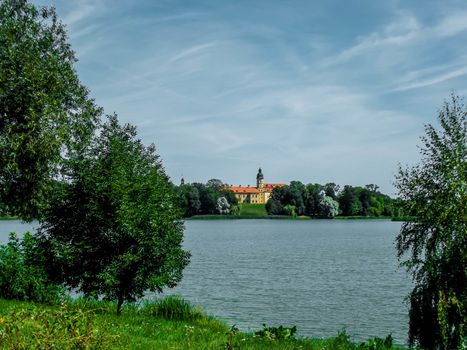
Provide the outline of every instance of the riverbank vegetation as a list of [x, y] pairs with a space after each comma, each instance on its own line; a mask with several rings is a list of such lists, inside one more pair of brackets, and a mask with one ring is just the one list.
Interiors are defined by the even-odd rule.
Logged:
[[5, 349], [176, 349], [184, 350], [191, 349], [259, 349], [362, 350], [377, 350], [404, 349], [393, 345], [390, 336], [384, 339], [375, 338], [363, 343], [354, 343], [345, 332], [340, 332], [337, 336], [324, 339], [312, 339], [295, 337], [296, 327], [276, 327], [264, 326], [251, 333], [240, 332], [235, 326], [230, 327], [225, 323], [211, 317], [176, 296], [164, 299], [125, 306], [122, 312], [124, 317], [116, 317], [114, 303], [88, 300], [67, 301], [55, 306], [23, 302], [0, 300], [0, 348]]

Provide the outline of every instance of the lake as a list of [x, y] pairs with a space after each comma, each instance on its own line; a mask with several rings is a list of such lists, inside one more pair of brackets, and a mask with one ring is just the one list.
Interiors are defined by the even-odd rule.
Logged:
[[[412, 287], [411, 281], [403, 270], [399, 269], [394, 246], [394, 240], [400, 228], [400, 223], [382, 220], [221, 220], [217, 221], [187, 221], [184, 246], [192, 253], [191, 263], [185, 270], [182, 283], [166, 294], [179, 294], [194, 304], [201, 306], [206, 312], [237, 326], [243, 330], [259, 330], [263, 324], [272, 325], [297, 326], [301, 336], [324, 337], [333, 336], [344, 327], [355, 340], [360, 341], [375, 336], [384, 337], [391, 332], [397, 343], [405, 343], [408, 325], [408, 312], [404, 298]], [[16, 221], [0, 221], [0, 241], [5, 242], [9, 231], [24, 231], [31, 228]]]

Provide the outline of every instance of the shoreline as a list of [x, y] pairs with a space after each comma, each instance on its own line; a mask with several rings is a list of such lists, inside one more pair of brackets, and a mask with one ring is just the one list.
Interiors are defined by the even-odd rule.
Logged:
[[401, 219], [383, 216], [379, 217], [351, 216], [337, 216], [333, 218], [323, 218], [304, 216], [297, 216], [297, 217], [281, 215], [260, 216], [246, 215], [228, 215], [213, 214], [209, 215], [195, 215], [190, 217], [182, 218], [185, 220], [203, 220], [207, 221], [214, 220], [246, 220], [250, 219], [259, 220], [296, 220], [300, 221], [305, 220], [374, 220], [397, 221], [406, 221], [403, 219]]
[[[0, 299], [0, 317], [4, 322], [0, 324], [0, 331], [7, 322], [16, 322], [15, 339], [26, 345], [34, 344], [36, 346], [45, 341], [54, 348], [64, 344], [78, 343], [93, 348], [97, 347], [105, 349], [151, 349], [155, 348], [192, 349], [238, 349], [242, 348], [253, 349], [309, 349], [319, 350], [334, 349], [338, 350], [359, 349], [381, 349], [406, 350], [405, 345], [393, 344], [390, 348], [385, 346], [372, 347], [376, 343], [383, 344], [384, 338], [372, 338], [363, 343], [352, 340], [352, 335], [336, 329], [336, 336], [322, 338], [293, 336], [295, 332], [290, 333], [292, 325], [269, 327], [258, 325], [258, 331], [254, 332], [241, 331], [237, 328], [214, 316], [206, 314], [198, 307], [194, 306], [180, 297], [175, 296], [144, 302], [125, 305], [121, 316], [116, 316], [115, 303], [85, 299], [67, 300], [58, 305], [47, 305], [24, 301]], [[53, 329], [67, 329], [72, 326], [76, 332], [68, 332], [57, 333]], [[47, 323], [41, 322], [45, 319], [52, 321], [53, 327], [49, 327]], [[11, 333], [13, 328], [3, 330]], [[33, 328], [36, 332], [30, 332]]]

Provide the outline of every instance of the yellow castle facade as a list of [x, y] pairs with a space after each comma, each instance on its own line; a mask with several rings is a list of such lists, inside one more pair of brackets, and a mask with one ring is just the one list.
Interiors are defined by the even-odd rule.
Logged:
[[284, 184], [273, 184], [265, 183], [263, 174], [261, 168], [259, 168], [256, 178], [256, 187], [252, 187], [248, 186], [247, 187], [237, 186], [228, 187], [235, 195], [239, 203], [265, 204], [271, 196], [272, 190], [276, 187], [287, 186]]

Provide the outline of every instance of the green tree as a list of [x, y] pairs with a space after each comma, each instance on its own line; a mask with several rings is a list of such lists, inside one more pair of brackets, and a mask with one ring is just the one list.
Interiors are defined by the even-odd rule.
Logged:
[[357, 196], [353, 187], [349, 185], [345, 185], [344, 188], [340, 194], [338, 199], [340, 208], [343, 216], [347, 216], [358, 215], [361, 211], [361, 204]]
[[271, 198], [269, 198], [265, 206], [266, 210], [269, 215], [279, 215], [283, 214], [284, 209], [283, 206], [279, 200]]
[[409, 343], [428, 349], [458, 349], [466, 341], [467, 333], [467, 186], [467, 109], [459, 97], [452, 95], [439, 112], [438, 120], [441, 126], [439, 131], [430, 124], [425, 127], [426, 135], [422, 137], [421, 162], [412, 168], [404, 169], [400, 168], [396, 177], [396, 185], [403, 212], [414, 219], [404, 223], [397, 238], [397, 251], [403, 265], [412, 273], [415, 285], [409, 296], [410, 308]]
[[319, 206], [321, 199], [321, 194], [323, 190], [323, 186], [319, 184], [311, 184], [306, 185], [306, 189], [304, 201], [305, 203], [305, 211], [306, 215], [313, 216], [320, 216], [320, 206]]
[[339, 206], [338, 202], [331, 197], [329, 196], [323, 195], [321, 198], [319, 205], [319, 209], [320, 216], [327, 218], [332, 218], [336, 216], [338, 214], [339, 210]]
[[328, 196], [335, 200], [337, 200], [338, 193], [340, 188], [340, 186], [332, 182], [333, 183], [328, 183], [324, 185], [324, 189], [326, 196]]
[[302, 182], [298, 181], [292, 181], [288, 187], [288, 191], [286, 195], [285, 202], [284, 204], [288, 204], [295, 207], [295, 211], [297, 215], [304, 215], [305, 211], [304, 196], [305, 198], [305, 186]]
[[358, 214], [358, 215], [367, 216], [370, 214], [371, 204], [371, 200], [372, 194], [370, 190], [366, 188], [359, 187], [355, 187], [354, 190], [357, 197], [360, 203], [360, 210]]
[[128, 125], [120, 126], [115, 115], [102, 128], [99, 136], [84, 154], [78, 155], [67, 163], [68, 184], [56, 192], [39, 230], [38, 237], [40, 241], [39, 249], [47, 258], [47, 268], [49, 275], [90, 297], [102, 296], [106, 299], [118, 301], [116, 313], [121, 314], [122, 304], [126, 301], [133, 301], [142, 296], [146, 290], [161, 291], [165, 286], [172, 287], [180, 281], [183, 269], [189, 261], [189, 254], [182, 249], [183, 225], [176, 202], [176, 195], [166, 175], [153, 145], [146, 147], [136, 137], [135, 127]]
[[65, 28], [58, 19], [53, 8], [38, 8], [24, 0], [2, 0], [0, 4], [0, 202], [7, 204], [11, 213], [28, 220], [38, 217], [42, 207], [45, 205], [51, 185], [51, 179], [58, 176], [62, 158], [81, 151], [82, 144], [87, 142], [92, 134], [96, 123], [102, 112], [88, 96], [88, 90], [80, 83], [74, 67], [76, 58], [68, 43]]
[[177, 192], [179, 196], [179, 205], [184, 212], [184, 217], [190, 217], [199, 213], [201, 207], [201, 203], [198, 189], [194, 186], [190, 184], [185, 184], [177, 187]]

